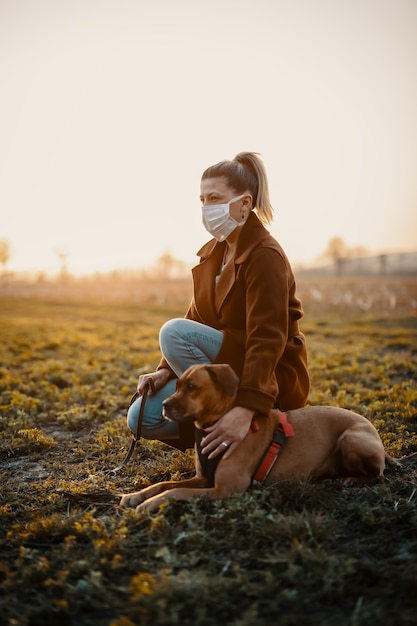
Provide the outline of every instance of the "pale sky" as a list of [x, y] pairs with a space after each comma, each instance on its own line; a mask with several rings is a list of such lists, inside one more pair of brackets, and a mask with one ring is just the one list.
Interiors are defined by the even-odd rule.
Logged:
[[372, 251], [417, 250], [417, 0], [138, 0], [0, 0], [0, 237], [12, 243], [11, 270], [59, 271], [58, 251], [67, 253], [69, 270], [75, 273], [148, 266], [166, 252], [191, 264], [197, 261], [195, 253], [208, 238], [201, 221], [199, 185], [204, 168], [247, 149], [261, 153], [268, 173], [275, 218], [270, 228], [294, 264], [314, 261], [334, 235], [342, 237], [349, 246], [364, 245]]

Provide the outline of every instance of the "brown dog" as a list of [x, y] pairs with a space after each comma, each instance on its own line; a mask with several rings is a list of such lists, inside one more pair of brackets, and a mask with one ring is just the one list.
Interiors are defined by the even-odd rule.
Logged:
[[[347, 482], [366, 482], [382, 477], [386, 458], [395, 463], [386, 453], [377, 431], [366, 418], [346, 409], [326, 406], [312, 406], [286, 412], [288, 423], [293, 427], [295, 436], [289, 437], [280, 456], [265, 481], [266, 485], [285, 479], [296, 477], [310, 479], [344, 477]], [[276, 429], [278, 412], [273, 410], [268, 417], [256, 417], [258, 431], [249, 433], [229, 457], [220, 460], [214, 475], [214, 486], [210, 487], [208, 477], [203, 474], [202, 465], [196, 453], [196, 475], [189, 480], [161, 482], [134, 493], [124, 495], [120, 503], [121, 507], [136, 507], [136, 511], [146, 510], [153, 511], [169, 498], [184, 500], [201, 495], [206, 495], [213, 499], [221, 498], [248, 489], [260, 460], [268, 449]], [[214, 423], [232, 407], [238, 384], [238, 377], [228, 365], [196, 365], [189, 368], [178, 380], [176, 392], [164, 402], [164, 414], [167, 419], [177, 422], [193, 421], [199, 430]]]

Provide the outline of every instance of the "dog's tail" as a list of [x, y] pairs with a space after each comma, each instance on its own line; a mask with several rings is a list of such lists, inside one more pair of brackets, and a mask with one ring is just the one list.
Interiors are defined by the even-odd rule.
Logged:
[[392, 457], [386, 453], [385, 456], [386, 465], [388, 466], [400, 468], [417, 467], [417, 452], [416, 452], [409, 455], [396, 459]]

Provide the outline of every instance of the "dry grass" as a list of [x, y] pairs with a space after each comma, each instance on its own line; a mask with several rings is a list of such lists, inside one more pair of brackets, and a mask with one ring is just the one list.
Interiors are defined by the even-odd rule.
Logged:
[[[170, 503], [156, 515], [137, 515], [117, 508], [109, 495], [137, 488], [162, 479], [187, 475], [193, 470], [192, 454], [176, 452], [156, 442], [143, 442], [138, 457], [117, 475], [106, 472], [120, 461], [130, 440], [125, 423], [126, 408], [139, 372], [152, 369], [158, 359], [157, 330], [163, 321], [184, 312], [184, 306], [159, 308], [129, 303], [23, 299], [0, 300], [0, 467], [2, 486], [0, 505], [0, 586], [0, 623], [10, 625], [128, 626], [165, 624], [214, 625], [225, 623], [237, 626], [281, 624], [285, 625], [364, 626], [372, 623], [411, 626], [416, 620], [415, 582], [417, 578], [417, 473], [415, 469], [388, 471], [384, 483], [347, 489], [340, 480], [312, 484], [292, 480], [268, 489], [257, 487], [221, 503], [200, 499], [187, 503]], [[303, 328], [308, 338], [313, 389], [309, 402], [341, 405], [361, 412], [377, 426], [388, 452], [397, 457], [417, 451], [417, 319], [413, 301], [417, 281], [395, 283], [396, 305], [391, 296], [384, 300], [386, 285], [372, 280], [374, 306], [358, 306], [358, 299], [369, 293], [363, 283], [320, 283], [322, 298], [313, 295], [317, 283], [303, 284], [306, 315]], [[352, 307], [335, 300], [336, 295], [351, 290]]]

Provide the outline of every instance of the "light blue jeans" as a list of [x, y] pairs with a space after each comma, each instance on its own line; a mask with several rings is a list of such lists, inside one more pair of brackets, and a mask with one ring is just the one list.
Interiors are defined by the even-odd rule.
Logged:
[[[169, 320], [161, 327], [159, 337], [160, 347], [162, 354], [178, 378], [188, 367], [194, 364], [213, 363], [222, 345], [223, 335], [220, 331], [194, 321], [181, 318]], [[177, 438], [179, 434], [178, 424], [166, 421], [162, 414], [162, 404], [165, 399], [174, 393], [176, 386], [176, 379], [171, 379], [167, 384], [153, 395], [147, 397], [143, 418], [141, 436], [147, 439], [160, 439], [164, 440]], [[130, 430], [135, 434], [142, 398], [138, 398], [129, 408], [127, 418], [127, 424]]]

